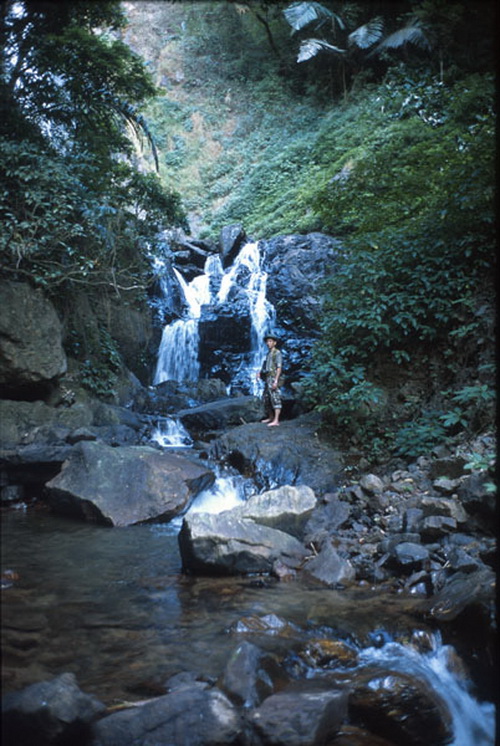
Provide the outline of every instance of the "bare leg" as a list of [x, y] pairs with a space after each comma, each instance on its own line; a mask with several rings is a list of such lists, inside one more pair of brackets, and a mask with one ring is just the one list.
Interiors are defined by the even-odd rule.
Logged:
[[282, 410], [278, 408], [274, 410], [274, 418], [273, 420], [269, 422], [268, 427], [275, 426], [279, 426], [279, 420], [281, 411]]

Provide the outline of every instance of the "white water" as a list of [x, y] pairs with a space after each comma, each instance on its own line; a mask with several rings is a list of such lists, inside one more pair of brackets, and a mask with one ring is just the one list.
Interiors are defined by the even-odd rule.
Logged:
[[152, 441], [165, 448], [178, 447], [184, 447], [191, 446], [193, 441], [190, 435], [179, 420], [171, 418], [161, 418], [151, 436]]
[[418, 679], [425, 681], [448, 708], [453, 721], [454, 739], [449, 746], [492, 746], [495, 742], [495, 709], [493, 704], [488, 702], [479, 703], [470, 692], [470, 682], [457, 676], [450, 666], [455, 651], [450, 646], [442, 645], [440, 636], [437, 632], [431, 639], [432, 645], [430, 651], [422, 652], [411, 645], [405, 645], [395, 642], [389, 642], [380, 648], [366, 648], [359, 653], [360, 666], [376, 663], [383, 668], [382, 676], [389, 675], [391, 671], [413, 675]]
[[[167, 380], [198, 380], [200, 367], [198, 358], [199, 338], [198, 327], [203, 305], [210, 305], [216, 308], [232, 302], [231, 291], [236, 288], [245, 293], [247, 297], [251, 324], [251, 347], [244, 355], [242, 361], [246, 382], [251, 393], [258, 394], [261, 387], [255, 376], [260, 367], [262, 355], [262, 335], [274, 324], [275, 312], [273, 307], [266, 299], [267, 274], [262, 270], [258, 242], [246, 244], [239, 253], [232, 266], [224, 272], [219, 256], [207, 257], [203, 273], [188, 283], [177, 269], [173, 270], [186, 304], [186, 311], [184, 317], [171, 323], [164, 328], [158, 355], [157, 366], [154, 378], [154, 385]], [[162, 283], [161, 287], [167, 292], [168, 283]]]
[[244, 502], [247, 498], [245, 490], [246, 485], [244, 479], [240, 476], [218, 476], [211, 487], [199, 493], [196, 497], [186, 513], [182, 516], [178, 516], [171, 521], [169, 525], [177, 533], [179, 532], [185, 515], [189, 515], [199, 513], [217, 514], [224, 511], [229, 510]]

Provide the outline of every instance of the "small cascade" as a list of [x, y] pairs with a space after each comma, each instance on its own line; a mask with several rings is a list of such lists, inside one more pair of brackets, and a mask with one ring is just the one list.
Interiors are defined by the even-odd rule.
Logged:
[[[224, 475], [220, 472], [213, 485], [198, 494], [189, 508], [185, 515], [200, 513], [218, 514], [226, 510], [229, 510], [243, 503], [255, 490], [254, 484], [240, 475]], [[169, 524], [174, 533], [178, 533], [181, 528], [184, 516], [177, 516]]]
[[381, 677], [390, 676], [391, 671], [412, 676], [417, 680], [424, 682], [444, 704], [448, 709], [452, 719], [454, 736], [450, 746], [491, 746], [495, 741], [495, 709], [493, 704], [488, 702], [479, 703], [471, 693], [470, 682], [455, 672], [453, 662], [457, 658], [454, 649], [448, 645], [443, 645], [439, 632], [428, 636], [430, 649], [422, 651], [417, 646], [388, 641], [381, 647], [368, 647], [359, 652], [359, 664], [361, 668], [375, 664], [380, 668]]
[[192, 445], [192, 438], [179, 420], [171, 418], [161, 418], [151, 436], [151, 440], [164, 448], [183, 447], [187, 447]]
[[263, 271], [258, 242], [252, 242], [243, 246], [231, 267], [224, 271], [219, 255], [208, 256], [202, 273], [188, 283], [176, 267], [170, 273], [170, 282], [163, 281], [160, 285], [164, 292], [171, 292], [172, 279], [176, 284], [183, 300], [182, 318], [175, 320], [164, 328], [158, 354], [157, 366], [154, 378], [154, 385], [169, 380], [198, 380], [200, 373], [199, 349], [200, 345], [199, 325], [205, 308], [209, 308], [211, 315], [224, 314], [233, 309], [236, 300], [245, 304], [245, 313], [250, 323], [250, 342], [248, 348], [241, 351], [238, 370], [240, 381], [251, 394], [259, 394], [260, 384], [255, 377], [262, 361], [262, 336], [265, 331], [275, 324], [275, 309], [266, 299], [267, 274]]

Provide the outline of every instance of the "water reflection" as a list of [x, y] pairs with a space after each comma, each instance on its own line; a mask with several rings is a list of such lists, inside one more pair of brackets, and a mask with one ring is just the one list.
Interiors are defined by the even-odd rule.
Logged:
[[252, 640], [263, 648], [285, 656], [304, 645], [304, 638], [323, 629], [370, 647], [374, 628], [381, 627], [388, 636], [411, 637], [418, 601], [361, 589], [339, 592], [304, 583], [279, 583], [267, 578], [196, 578], [182, 574], [176, 531], [169, 525], [144, 525], [127, 528], [109, 528], [78, 523], [44, 513], [8, 513], [3, 517], [2, 568], [14, 570], [20, 578], [2, 594], [2, 627], [3, 691], [11, 691], [66, 671], [74, 672], [81, 688], [108, 703], [161, 693], [162, 684], [171, 676], [182, 671], [194, 671], [211, 680], [219, 676], [242, 634], [237, 631], [240, 621], [271, 614], [284, 618], [292, 625], [286, 636], [253, 631]]

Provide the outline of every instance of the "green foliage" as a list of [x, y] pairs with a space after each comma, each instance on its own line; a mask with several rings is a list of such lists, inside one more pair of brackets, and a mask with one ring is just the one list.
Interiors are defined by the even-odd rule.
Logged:
[[93, 347], [93, 355], [84, 359], [81, 364], [79, 375], [79, 379], [83, 387], [98, 397], [108, 398], [113, 396], [115, 392], [115, 388], [121, 367], [121, 359], [114, 342], [106, 329], [100, 327], [97, 342]]
[[439, 413], [434, 411], [429, 411], [424, 413], [417, 420], [406, 424], [397, 431], [394, 438], [394, 451], [396, 455], [410, 459], [414, 459], [429, 452], [436, 446], [440, 444], [446, 443], [446, 428], [442, 421]]
[[163, 187], [157, 175], [139, 173], [130, 161], [133, 147], [130, 131], [138, 139], [141, 133], [151, 141], [149, 130], [138, 108], [156, 90], [142, 60], [113, 35], [126, 22], [118, 2], [91, 3], [85, 1], [54, 6], [27, 2], [7, 3], [0, 20], [2, 39], [2, 102], [5, 110], [0, 127], [0, 173], [2, 181], [0, 196], [2, 274], [12, 279], [27, 279], [53, 292], [69, 292], [71, 287], [82, 284], [118, 292], [124, 288], [144, 289], [148, 281], [146, 251], [161, 225], [184, 222], [179, 196]]

